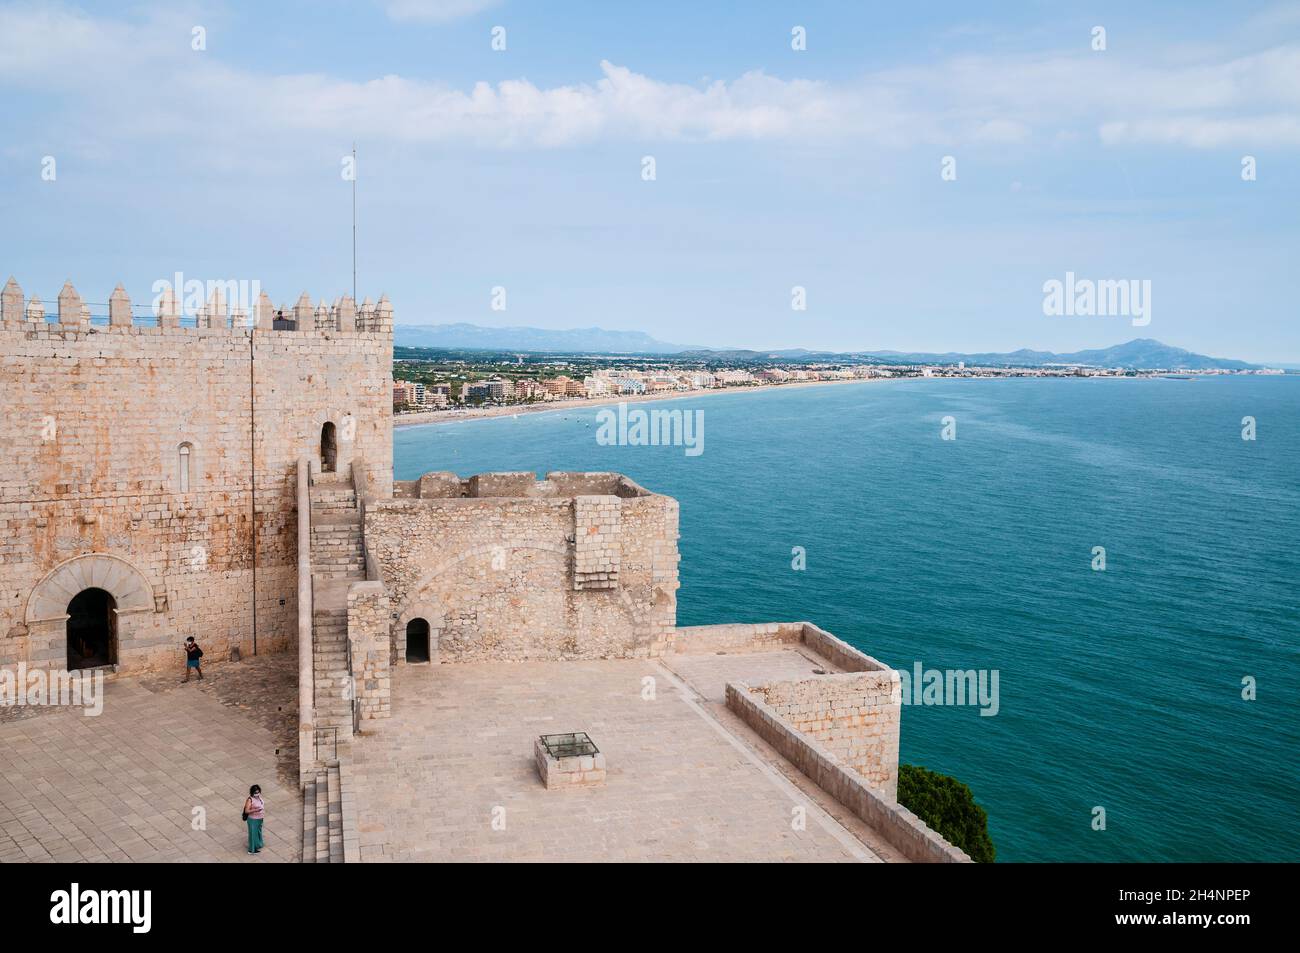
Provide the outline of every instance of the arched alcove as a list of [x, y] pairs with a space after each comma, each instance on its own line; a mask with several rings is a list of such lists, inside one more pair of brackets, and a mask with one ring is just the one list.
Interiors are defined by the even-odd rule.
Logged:
[[338, 450], [336, 425], [331, 421], [327, 421], [322, 425], [320, 450], [321, 472], [335, 472], [337, 468], [337, 458]]
[[430, 661], [430, 627], [428, 621], [422, 618], [413, 618], [406, 625], [406, 639], [405, 660], [409, 663], [421, 663]]

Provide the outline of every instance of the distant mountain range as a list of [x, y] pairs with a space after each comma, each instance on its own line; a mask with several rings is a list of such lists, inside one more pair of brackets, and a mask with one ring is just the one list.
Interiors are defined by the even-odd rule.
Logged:
[[[1104, 348], [1062, 353], [1024, 349], [1011, 352], [959, 353], [955, 352], [939, 353], [881, 351], [861, 352], [854, 356], [891, 363], [926, 364], [949, 364], [963, 361], [973, 365], [1045, 366], [1052, 365], [1079, 365], [1110, 368], [1207, 369], [1244, 370], [1263, 366], [1233, 359], [1219, 358], [1198, 354], [1151, 339], [1135, 339], [1125, 343]], [[815, 359], [816, 352], [793, 351], [783, 352], [783, 356]]]
[[714, 349], [663, 342], [643, 332], [590, 328], [555, 330], [526, 327], [489, 328], [466, 323], [438, 325], [396, 325], [393, 343], [401, 347], [531, 353], [633, 355], [679, 355], [685, 358], [752, 362], [806, 360], [846, 360], [867, 363], [924, 364], [954, 364], [1023, 366], [1074, 365], [1134, 368], [1247, 370], [1262, 366], [1238, 360], [1201, 355], [1151, 339], [1137, 339], [1111, 347], [1062, 353], [1024, 349], [1011, 352], [959, 353], [876, 351], [829, 352], [797, 348], [776, 350]]

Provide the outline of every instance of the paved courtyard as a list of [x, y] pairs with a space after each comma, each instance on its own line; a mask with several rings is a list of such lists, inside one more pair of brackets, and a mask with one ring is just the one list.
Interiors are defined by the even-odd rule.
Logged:
[[[702, 692], [656, 661], [613, 660], [403, 666], [394, 675], [392, 719], [378, 724], [352, 746], [362, 860], [371, 861], [874, 861], [897, 858], [852, 817], [836, 819], [831, 803]], [[607, 758], [608, 775], [604, 785], [576, 790], [547, 790], [538, 779], [531, 746], [538, 734], [586, 730]], [[802, 673], [817, 664], [795, 652], [780, 651], [747, 658], [775, 677]], [[701, 658], [688, 662], [709, 689], [724, 673]], [[746, 656], [725, 656], [720, 667], [745, 667]]]
[[[303, 808], [295, 783], [278, 776], [276, 746], [284, 747], [271, 726], [284, 715], [277, 703], [280, 659], [270, 658], [212, 666], [206, 683], [179, 685], [179, 674], [106, 680], [102, 714], [89, 718], [78, 709], [48, 709], [0, 720], [0, 861], [190, 861], [291, 862], [300, 859]], [[255, 857], [247, 854], [245, 826], [239, 817], [242, 804], [250, 783], [261, 784], [268, 806], [265, 849]], [[244, 686], [242, 702], [222, 701], [228, 686]], [[248, 691], [252, 684], [263, 685], [266, 695]]]

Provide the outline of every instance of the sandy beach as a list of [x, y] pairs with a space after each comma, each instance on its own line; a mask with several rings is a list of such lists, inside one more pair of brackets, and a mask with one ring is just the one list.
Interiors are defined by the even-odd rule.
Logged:
[[843, 384], [878, 382], [902, 378], [878, 378], [872, 378], [836, 381], [799, 381], [787, 383], [705, 389], [642, 395], [614, 395], [591, 398], [575, 398], [530, 404], [428, 411], [395, 415], [393, 421], [394, 427], [436, 424], [490, 417], [511, 416], [530, 413], [551, 412], [623, 403], [674, 400], [709, 396], [726, 393], [733, 394]]

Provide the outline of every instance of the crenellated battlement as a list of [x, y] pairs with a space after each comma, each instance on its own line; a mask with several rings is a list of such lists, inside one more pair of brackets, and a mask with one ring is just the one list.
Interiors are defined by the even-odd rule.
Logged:
[[58, 333], [91, 329], [122, 333], [141, 333], [153, 330], [186, 329], [269, 332], [392, 335], [394, 310], [386, 294], [374, 302], [367, 296], [358, 306], [350, 294], [337, 298], [328, 305], [323, 298], [314, 305], [305, 291], [292, 306], [274, 304], [263, 290], [244, 308], [237, 303], [246, 287], [238, 282], [209, 282], [206, 298], [190, 293], [181, 302], [172, 288], [166, 287], [150, 305], [134, 305], [120, 283], [104, 303], [87, 303], [69, 280], [64, 284], [50, 310], [38, 295], [28, 298], [12, 276], [0, 291], [0, 328], [17, 331]]

